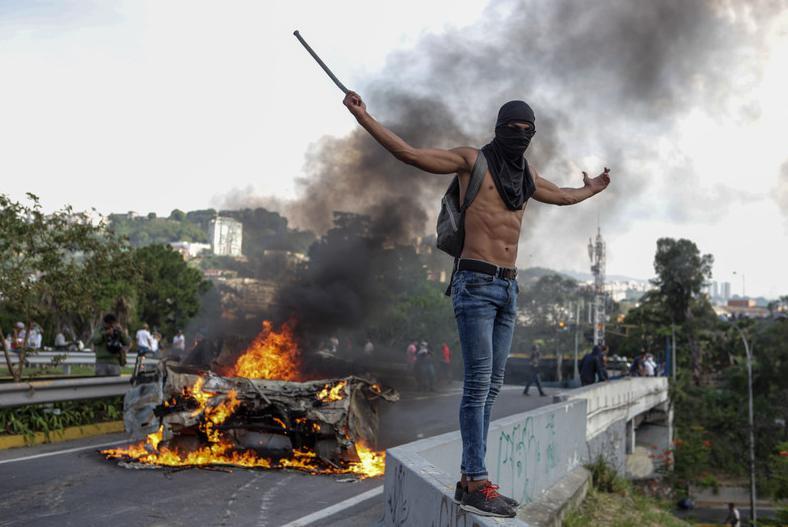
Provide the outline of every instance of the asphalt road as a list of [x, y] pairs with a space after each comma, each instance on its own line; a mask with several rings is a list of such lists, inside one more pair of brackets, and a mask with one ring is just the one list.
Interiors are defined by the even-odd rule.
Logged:
[[[0, 452], [0, 527], [34, 526], [125, 527], [173, 527], [178, 526], [201, 527], [272, 527], [281, 526], [381, 486], [381, 478], [346, 483], [344, 476], [314, 476], [297, 472], [236, 469], [167, 471], [126, 469], [106, 460], [96, 451], [97, 445], [123, 440], [123, 435], [117, 434], [80, 441]], [[405, 394], [400, 402], [386, 405], [381, 409], [380, 447], [385, 448], [457, 429], [459, 395], [459, 387], [455, 385], [443, 392], [429, 395]], [[317, 522], [313, 525], [358, 527], [374, 525], [383, 512], [383, 497], [379, 495]], [[495, 407], [494, 419], [532, 409], [551, 402], [551, 397], [523, 396], [519, 386], [505, 386]]]

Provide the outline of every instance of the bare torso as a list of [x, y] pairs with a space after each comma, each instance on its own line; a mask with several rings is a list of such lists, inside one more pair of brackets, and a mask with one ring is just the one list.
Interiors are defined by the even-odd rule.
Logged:
[[[502, 267], [512, 268], [516, 266], [518, 244], [525, 206], [521, 210], [513, 211], [508, 209], [499, 194], [488, 169], [479, 192], [465, 213], [465, 240], [461, 257], [486, 261]], [[470, 180], [470, 173], [459, 173], [462, 203]], [[479, 150], [478, 155], [482, 155]]]

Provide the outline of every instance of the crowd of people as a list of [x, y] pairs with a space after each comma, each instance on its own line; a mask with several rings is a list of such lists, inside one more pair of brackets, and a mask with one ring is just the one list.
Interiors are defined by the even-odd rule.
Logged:
[[21, 320], [14, 325], [12, 331], [5, 333], [5, 338], [3, 342], [4, 348], [9, 351], [13, 351], [17, 352], [23, 349], [38, 350], [42, 349], [43, 336], [43, 332], [40, 326], [33, 321], [30, 325], [29, 333], [27, 327]]
[[[415, 341], [410, 342], [406, 349], [406, 364], [408, 371], [413, 377], [417, 391], [435, 391], [439, 380], [446, 382], [450, 381], [451, 375], [452, 354], [447, 342], [442, 344], [439, 357], [435, 357], [427, 341], [423, 340], [419, 342]], [[438, 364], [436, 369], [436, 361]]]
[[[580, 381], [582, 386], [588, 385], [609, 380], [610, 376], [608, 372], [608, 348], [606, 344], [594, 345], [591, 351], [582, 357], [578, 365]], [[632, 377], [653, 377], [664, 374], [664, 365], [660, 366], [655, 360], [654, 355], [644, 350], [629, 364], [627, 374]], [[529, 367], [526, 384], [523, 391], [523, 395], [529, 395], [531, 386], [535, 386], [541, 396], [545, 395], [542, 385], [540, 367], [542, 356], [539, 344], [533, 343], [529, 360]], [[618, 358], [614, 357], [613, 361], [618, 361]]]
[[[95, 355], [95, 372], [96, 376], [120, 375], [122, 367], [126, 365], [127, 352], [136, 352], [140, 358], [158, 358], [166, 345], [162, 335], [156, 328], [152, 330], [146, 322], [135, 332], [134, 339], [129, 338], [129, 333], [120, 323], [114, 314], [108, 314], [102, 319], [102, 323], [91, 336], [86, 345], [82, 341], [75, 338], [72, 331], [67, 328], [60, 328], [55, 335], [50, 347], [44, 346], [44, 331], [35, 321], [27, 325], [21, 321], [14, 324], [9, 332], [3, 332], [4, 338], [2, 344], [6, 351], [17, 353], [22, 351], [35, 352], [44, 350], [65, 351], [87, 351], [86, 348], [91, 348]], [[169, 356], [182, 358], [186, 350], [186, 339], [182, 330], [178, 330], [166, 349]]]

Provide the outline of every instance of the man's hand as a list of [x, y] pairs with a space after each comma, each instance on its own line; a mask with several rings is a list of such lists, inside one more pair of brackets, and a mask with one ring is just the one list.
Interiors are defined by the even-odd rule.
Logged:
[[610, 168], [605, 167], [603, 172], [595, 178], [590, 178], [585, 171], [582, 172], [583, 176], [584, 187], [590, 190], [595, 194], [600, 192], [606, 189], [610, 182]]
[[366, 106], [359, 95], [355, 92], [349, 90], [343, 101], [343, 103], [348, 109], [353, 116], [359, 119], [366, 114]]

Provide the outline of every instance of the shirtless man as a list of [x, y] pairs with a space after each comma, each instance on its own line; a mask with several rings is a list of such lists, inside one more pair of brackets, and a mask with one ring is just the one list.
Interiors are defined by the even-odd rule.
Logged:
[[576, 204], [604, 190], [610, 182], [609, 169], [593, 179], [583, 172], [583, 188], [561, 188], [543, 178], [525, 161], [524, 154], [535, 131], [535, 119], [532, 109], [523, 101], [511, 101], [501, 106], [495, 128], [495, 138], [482, 148], [460, 147], [449, 150], [413, 147], [378, 122], [367, 113], [365, 104], [357, 93], [349, 91], [343, 102], [362, 127], [399, 160], [434, 174], [459, 174], [462, 203], [474, 164], [480, 154], [485, 156], [488, 166], [481, 189], [465, 214], [465, 243], [450, 286], [464, 362], [464, 385], [460, 411], [460, 426], [463, 448], [455, 499], [464, 510], [487, 516], [514, 517], [518, 503], [496, 492], [497, 487], [489, 480], [485, 463], [486, 443], [492, 406], [500, 390], [515, 325], [518, 288], [516, 280], [516, 258], [525, 204], [530, 197], [542, 203], [561, 205]]

